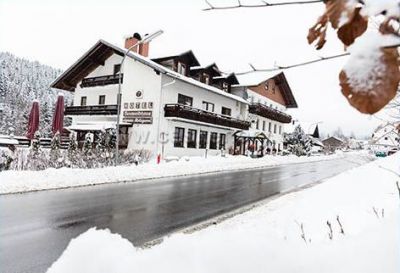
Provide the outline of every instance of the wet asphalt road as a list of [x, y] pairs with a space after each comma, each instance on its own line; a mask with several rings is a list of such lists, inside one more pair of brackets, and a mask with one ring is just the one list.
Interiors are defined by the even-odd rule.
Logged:
[[91, 227], [108, 228], [128, 239], [136, 245], [158, 238], [175, 230], [198, 223], [209, 218], [266, 198], [272, 195], [290, 190], [298, 186], [316, 182], [368, 162], [371, 158], [364, 156], [347, 156], [343, 159], [291, 165], [261, 169], [175, 178], [161, 179], [140, 182], [30, 193], [0, 196], [0, 273], [16, 272], [20, 273], [31, 272], [44, 272], [61, 254], [70, 240]]

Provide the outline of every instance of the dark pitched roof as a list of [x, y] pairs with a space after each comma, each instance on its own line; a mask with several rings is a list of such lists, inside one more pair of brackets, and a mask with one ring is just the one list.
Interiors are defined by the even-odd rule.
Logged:
[[100, 65], [104, 65], [105, 60], [115, 53], [123, 57], [123, 53], [111, 47], [104, 42], [105, 41], [100, 40], [91, 48], [80, 58], [68, 69], [57, 78], [51, 85], [52, 88], [56, 88], [65, 90], [70, 91], [74, 91], [76, 86], [79, 82], [93, 71]]
[[200, 66], [200, 64], [193, 52], [192, 50], [188, 50], [188, 51], [176, 55], [168, 56], [157, 58], [152, 59], [153, 61], [157, 63], [161, 63], [168, 60], [175, 59], [179, 59], [189, 61], [191, 64], [191, 66]]

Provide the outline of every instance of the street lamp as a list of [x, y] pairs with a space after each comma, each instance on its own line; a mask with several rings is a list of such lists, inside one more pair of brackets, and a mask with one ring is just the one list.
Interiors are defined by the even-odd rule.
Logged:
[[132, 49], [141, 44], [143, 44], [149, 42], [164, 33], [161, 29], [149, 35], [146, 35], [143, 39], [139, 41], [127, 49], [126, 50], [120, 64], [119, 78], [118, 85], [117, 106], [117, 114], [116, 135], [116, 142], [117, 140], [116, 148], [115, 165], [117, 165], [119, 161], [119, 131], [120, 123], [121, 101], [121, 90], [123, 70], [123, 65], [126, 58], [128, 54]]

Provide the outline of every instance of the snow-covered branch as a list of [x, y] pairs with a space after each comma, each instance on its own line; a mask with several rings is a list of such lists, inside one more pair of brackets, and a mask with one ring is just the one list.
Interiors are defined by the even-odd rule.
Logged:
[[316, 59], [299, 63], [284, 66], [278, 65], [272, 68], [256, 68], [254, 65], [250, 64], [251, 70], [240, 72], [234, 73], [237, 75], [243, 75], [256, 72], [267, 72], [283, 70], [287, 70], [287, 69], [299, 67], [308, 65], [320, 62], [329, 60], [343, 57], [348, 56], [351, 54], [349, 53], [341, 53], [343, 54], [339, 54], [326, 57], [320, 57]]
[[296, 1], [281, 2], [275, 3], [270, 3], [262, 0], [260, 4], [251, 4], [253, 5], [248, 4], [244, 4], [239, 0], [238, 0], [236, 5], [226, 6], [215, 6], [207, 0], [205, 0], [205, 1], [208, 6], [208, 8], [203, 9], [203, 11], [218, 10], [236, 9], [241, 8], [253, 8], [270, 7], [275, 6], [296, 5], [309, 4], [320, 3], [324, 1], [322, 0], [316, 0]]

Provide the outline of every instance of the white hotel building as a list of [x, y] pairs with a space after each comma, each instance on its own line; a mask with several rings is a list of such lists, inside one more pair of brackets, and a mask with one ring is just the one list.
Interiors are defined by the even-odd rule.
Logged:
[[[120, 64], [125, 50], [102, 40], [100, 40], [52, 83], [51, 87], [74, 92], [74, 105], [66, 108], [65, 115], [72, 117], [72, 124], [69, 129], [77, 132], [80, 141], [86, 133], [116, 127], [117, 111], [118, 81], [122, 77], [121, 98], [120, 137], [119, 144], [121, 148], [137, 150], [145, 149], [151, 151], [153, 155], [159, 154], [163, 157], [193, 155], [218, 155], [221, 151], [243, 153], [254, 136], [246, 134], [252, 126], [248, 111], [255, 107], [248, 99], [248, 92], [252, 87], [242, 87], [234, 74], [224, 76], [215, 64], [202, 67], [191, 50], [178, 55], [154, 59], [148, 58], [149, 43], [135, 47], [128, 55], [121, 70]], [[140, 40], [140, 36], [136, 34], [125, 41], [125, 47], [129, 48]], [[259, 140], [259, 146], [264, 147], [270, 141]], [[252, 112], [267, 116], [264, 112], [257, 108]], [[290, 115], [288, 118], [282, 122], [290, 122]]]

